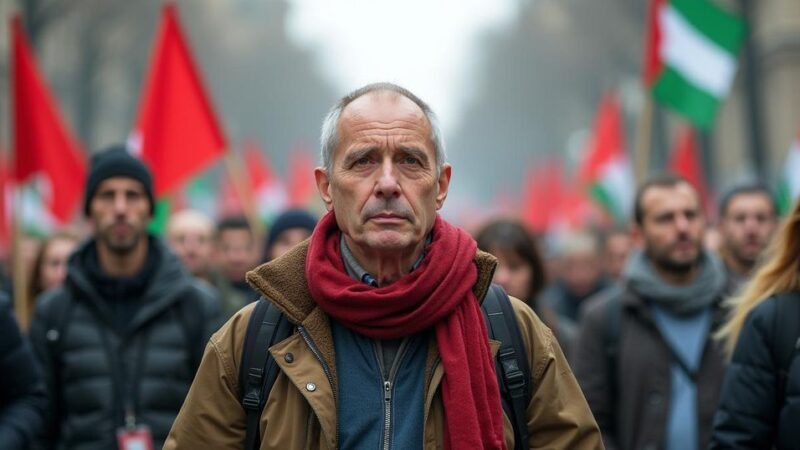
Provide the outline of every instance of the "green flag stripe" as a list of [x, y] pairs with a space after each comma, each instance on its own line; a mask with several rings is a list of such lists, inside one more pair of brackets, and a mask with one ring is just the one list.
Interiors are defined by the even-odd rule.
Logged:
[[598, 182], [591, 184], [590, 193], [607, 211], [614, 218], [616, 222], [621, 223], [626, 220], [626, 215], [624, 211], [621, 211], [618, 201], [615, 201], [614, 197], [607, 191], [603, 185]]
[[148, 226], [148, 230], [149, 232], [158, 236], [162, 236], [165, 232], [166, 226], [171, 208], [171, 203], [168, 197], [164, 197], [156, 201], [155, 212]]
[[679, 73], [666, 66], [653, 87], [654, 97], [661, 103], [673, 109], [684, 116], [697, 126], [707, 130], [713, 123], [719, 102], [716, 98], [685, 80]]
[[703, 35], [724, 49], [733, 54], [737, 53], [742, 43], [745, 29], [745, 23], [740, 17], [722, 9], [709, 0], [670, 0], [669, 4]]
[[782, 178], [779, 184], [776, 196], [780, 214], [784, 215], [788, 214], [791, 208], [792, 204], [792, 198], [790, 186], [788, 180]]

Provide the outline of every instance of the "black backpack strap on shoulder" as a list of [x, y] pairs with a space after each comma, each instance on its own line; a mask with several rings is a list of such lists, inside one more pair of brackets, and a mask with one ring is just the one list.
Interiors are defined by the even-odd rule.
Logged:
[[531, 396], [531, 377], [526, 348], [509, 298], [500, 286], [492, 284], [482, 304], [482, 308], [489, 333], [489, 338], [501, 341], [501, 346], [498, 352], [496, 369], [503, 402], [503, 408], [513, 424], [515, 440], [515, 449], [527, 448], [528, 439], [527, 418], [527, 409]]
[[277, 307], [262, 296], [257, 302], [249, 321], [244, 342], [239, 377], [241, 402], [246, 414], [246, 427], [245, 450], [257, 450], [260, 442], [259, 429], [259, 422], [262, 411], [270, 391], [277, 377], [278, 365], [267, 349], [273, 344], [289, 336], [293, 327]]
[[607, 385], [609, 389], [609, 398], [611, 402], [611, 421], [610, 426], [612, 430], [616, 430], [616, 401], [618, 398], [618, 375], [617, 371], [619, 360], [619, 345], [621, 330], [623, 306], [622, 303], [621, 293], [612, 293], [607, 303], [605, 331], [604, 336], [604, 350], [606, 359], [607, 373]]
[[785, 391], [792, 362], [800, 349], [800, 293], [793, 292], [776, 295], [776, 307], [775, 354], [778, 365], [778, 385], [776, 390], [778, 405], [783, 405], [785, 401]]

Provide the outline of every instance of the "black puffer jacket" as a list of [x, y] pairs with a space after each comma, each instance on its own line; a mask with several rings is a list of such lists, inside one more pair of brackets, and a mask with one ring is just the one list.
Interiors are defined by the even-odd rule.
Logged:
[[[786, 355], [781, 355], [776, 344], [779, 335], [791, 321], [790, 314], [800, 314], [800, 292], [792, 295], [783, 294], [766, 300], [755, 308], [747, 318], [739, 336], [732, 360], [723, 384], [721, 401], [715, 417], [711, 449], [800, 449], [800, 354], [796, 346], [800, 341], [795, 328], [789, 340], [788, 348], [794, 351], [784, 385], [784, 394], [780, 395], [778, 384], [781, 360], [787, 360]], [[796, 304], [779, 306], [777, 302], [797, 302]], [[794, 317], [794, 323], [800, 323], [800, 317]]]
[[30, 347], [20, 332], [11, 310], [9, 298], [0, 292], [0, 373], [2, 377], [0, 384], [0, 448], [8, 450], [26, 449], [42, 426], [44, 413], [47, 404], [42, 377], [36, 366], [36, 362]]
[[[148, 263], [155, 266], [142, 269], [147, 276], [142, 284], [141, 294], [133, 297], [124, 292], [105, 298], [99, 293], [96, 269], [90, 271], [95, 242], [90, 241], [70, 258], [67, 279], [64, 286], [46, 294], [39, 299], [31, 331], [31, 339], [45, 370], [50, 406], [44, 445], [51, 448], [84, 450], [116, 448], [116, 431], [132, 414], [137, 423], [150, 427], [156, 449], [161, 447], [188, 391], [207, 340], [218, 324], [219, 304], [209, 291], [187, 273], [178, 260], [155, 238], [150, 237]], [[128, 313], [131, 317], [121, 319], [120, 311]], [[102, 292], [110, 292], [106, 285]]]

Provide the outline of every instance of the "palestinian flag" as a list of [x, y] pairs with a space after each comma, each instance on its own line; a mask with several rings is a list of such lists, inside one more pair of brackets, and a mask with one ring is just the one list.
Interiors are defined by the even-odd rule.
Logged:
[[586, 155], [579, 170], [579, 179], [589, 190], [592, 197], [616, 222], [621, 223], [626, 221], [630, 214], [635, 184], [632, 167], [624, 148], [624, 137], [620, 107], [616, 98], [608, 93], [601, 102], [597, 115], [593, 135], [590, 140]]
[[684, 116], [699, 128], [707, 129], [712, 125], [719, 105], [729, 92], [737, 70], [737, 54], [745, 37], [745, 23], [740, 17], [722, 9], [710, 0], [652, 0], [649, 16], [649, 34], [645, 48], [644, 65], [644, 80], [658, 102]]
[[794, 203], [800, 196], [800, 137], [796, 138], [788, 152], [783, 168], [783, 172], [780, 179], [778, 189], [778, 204], [781, 213], [786, 214], [790, 211]]

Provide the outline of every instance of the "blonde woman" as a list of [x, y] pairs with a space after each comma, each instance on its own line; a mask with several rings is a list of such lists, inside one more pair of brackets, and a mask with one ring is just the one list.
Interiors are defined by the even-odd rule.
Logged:
[[741, 293], [730, 301], [734, 309], [730, 320], [720, 331], [732, 360], [722, 387], [720, 404], [715, 417], [711, 449], [745, 448], [752, 449], [800, 449], [800, 330], [800, 201], [798, 201], [768, 248], [760, 267]]

